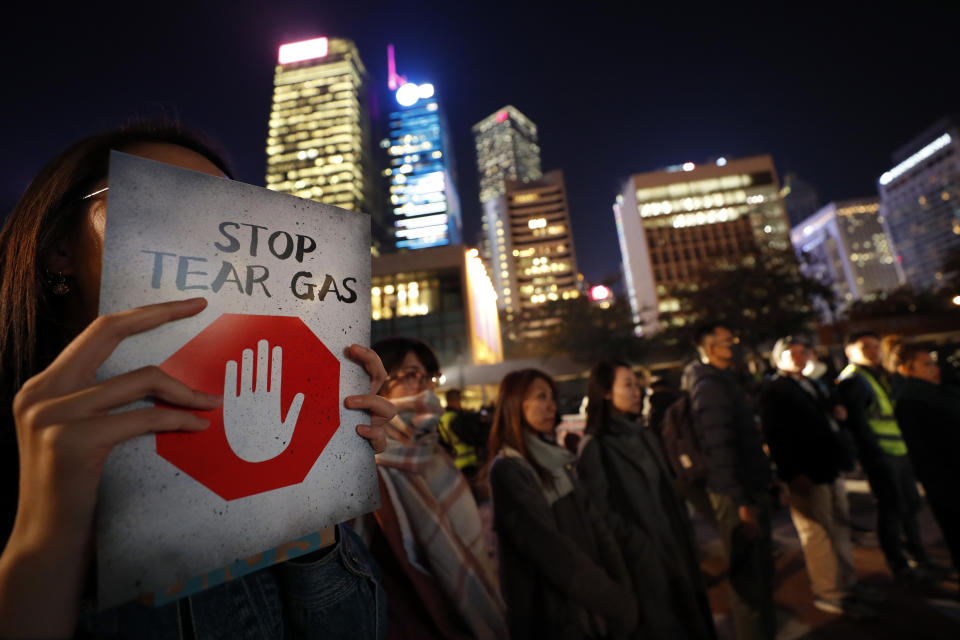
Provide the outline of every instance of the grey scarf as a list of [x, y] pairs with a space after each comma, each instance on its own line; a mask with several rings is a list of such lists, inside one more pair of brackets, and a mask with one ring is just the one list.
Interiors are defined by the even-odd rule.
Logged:
[[561, 498], [572, 492], [574, 487], [567, 468], [575, 462], [575, 456], [566, 449], [558, 445], [549, 443], [530, 430], [525, 430], [523, 435], [528, 454], [538, 465], [550, 474], [552, 482], [545, 482], [537, 476], [547, 501], [551, 505]]

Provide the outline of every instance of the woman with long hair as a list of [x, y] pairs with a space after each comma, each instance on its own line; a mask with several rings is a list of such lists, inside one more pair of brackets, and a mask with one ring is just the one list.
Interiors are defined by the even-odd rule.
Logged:
[[[356, 558], [365, 551], [354, 535], [341, 525], [323, 533], [332, 544], [308, 556], [225, 583], [166, 606], [155, 608], [133, 603], [98, 616], [90, 615], [85, 590], [93, 546], [94, 513], [101, 470], [113, 446], [137, 436], [162, 431], [205, 429], [208, 423], [188, 411], [216, 409], [222, 398], [195, 391], [153, 366], [97, 382], [95, 371], [125, 338], [201, 312], [207, 303], [202, 299], [167, 302], [98, 317], [100, 274], [107, 207], [108, 158], [112, 149], [226, 178], [231, 175], [223, 159], [197, 136], [171, 123], [135, 125], [85, 138], [64, 151], [40, 170], [0, 231], [0, 410], [4, 414], [0, 422], [0, 535], [5, 544], [0, 559], [0, 637], [68, 637], [79, 626], [80, 633], [124, 637], [279, 637], [291, 631], [305, 635], [337, 631], [323, 619], [325, 591], [334, 583], [343, 599], [333, 617], [352, 611], [369, 619], [349, 625], [349, 637], [375, 637], [379, 590], [371, 567]], [[385, 447], [384, 421], [396, 413], [392, 405], [372, 393], [345, 398], [347, 407], [370, 410], [373, 421], [356, 429], [377, 451]], [[352, 344], [349, 355], [369, 372], [373, 392], [387, 376], [374, 351]], [[186, 410], [154, 407], [115, 413], [111, 410], [148, 397]]]
[[443, 410], [433, 388], [440, 374], [438, 360], [428, 345], [414, 338], [392, 337], [373, 344], [389, 375], [379, 392], [397, 407], [398, 413], [387, 425], [387, 450], [377, 455], [382, 501], [381, 508], [363, 520], [363, 532], [369, 539], [371, 550], [383, 570], [383, 581], [389, 597], [389, 638], [505, 638], [507, 634], [502, 602], [483, 533], [481, 518], [467, 481], [439, 443], [438, 425]]
[[627, 638], [637, 623], [636, 601], [620, 550], [601, 514], [591, 504], [587, 495], [570, 473], [574, 455], [556, 443], [557, 406], [555, 385], [551, 378], [541, 371], [528, 369], [510, 373], [501, 381], [488, 450], [495, 455], [488, 470], [494, 505], [494, 524], [497, 535], [501, 582], [511, 634], [515, 638]]
[[639, 421], [642, 394], [636, 376], [627, 364], [619, 361], [603, 361], [592, 369], [587, 388], [587, 423], [577, 466], [578, 476], [593, 500], [604, 513], [622, 548], [636, 586], [641, 622], [636, 637], [700, 639], [716, 637], [694, 538], [685, 507], [675, 493], [670, 472], [655, 435], [644, 428]]

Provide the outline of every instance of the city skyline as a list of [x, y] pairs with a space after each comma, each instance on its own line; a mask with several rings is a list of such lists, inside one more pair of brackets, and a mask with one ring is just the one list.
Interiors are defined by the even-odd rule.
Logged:
[[[445, 97], [461, 181], [465, 240], [475, 244], [481, 222], [470, 126], [506, 103], [514, 105], [538, 124], [544, 166], [564, 170], [580, 270], [593, 282], [619, 270], [619, 255], [611, 205], [627, 176], [683, 162], [771, 153], [780, 176], [792, 171], [817, 187], [823, 202], [876, 195], [876, 179], [895, 165], [891, 154], [942, 116], [958, 109], [960, 89], [945, 79], [958, 64], [948, 25], [956, 23], [954, 8], [903, 9], [895, 15], [838, 7], [825, 15], [813, 9], [787, 14], [778, 9], [761, 13], [685, 12], [668, 8], [598, 7], [586, 15], [559, 15], [550, 29], [543, 29], [538, 10], [524, 6], [511, 8], [509, 20], [492, 8], [383, 7], [352, 4], [348, 10], [291, 3], [273, 9], [215, 2], [180, 13], [168, 12], [147, 24], [126, 22], [119, 4], [98, 9], [64, 8], [52, 22], [33, 7], [16, 7], [10, 24], [44, 24], [42, 35], [16, 29], [4, 43], [4, 81], [15, 97], [2, 106], [8, 130], [0, 205], [8, 211], [42, 163], [73, 139], [138, 115], [174, 115], [207, 134], [229, 154], [239, 180], [262, 185], [271, 83], [278, 44], [322, 36], [354, 39], [374, 84], [387, 81], [385, 46], [392, 41], [403, 54], [405, 75], [430, 78]], [[372, 105], [382, 119], [389, 105]]]

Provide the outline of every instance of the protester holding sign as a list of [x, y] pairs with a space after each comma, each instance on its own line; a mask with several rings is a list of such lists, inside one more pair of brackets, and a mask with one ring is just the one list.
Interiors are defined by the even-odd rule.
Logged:
[[497, 535], [501, 581], [512, 638], [627, 638], [637, 625], [637, 603], [619, 546], [601, 514], [570, 472], [575, 456], [556, 443], [557, 408], [554, 382], [539, 370], [528, 369], [508, 373], [500, 384], [489, 449], [495, 456], [489, 469], [494, 508], [494, 524]]
[[380, 356], [390, 376], [379, 392], [395, 404], [399, 413], [387, 425], [387, 449], [377, 456], [383, 507], [364, 520], [364, 529], [370, 540], [370, 548], [383, 570], [383, 581], [389, 597], [389, 638], [505, 638], [507, 634], [502, 603], [483, 534], [480, 515], [466, 480], [439, 444], [437, 428], [442, 410], [433, 388], [439, 374], [439, 364], [432, 350], [420, 340], [398, 337], [380, 341], [372, 346]]
[[[0, 405], [6, 414], [0, 431], [3, 553], [0, 557], [0, 636], [71, 636], [80, 614], [92, 546], [94, 514], [102, 470], [112, 448], [140, 435], [164, 431], [202, 432], [209, 425], [192, 412], [217, 410], [223, 400], [217, 395], [195, 391], [153, 365], [97, 382], [96, 369], [130, 337], [199, 314], [208, 305], [200, 298], [157, 304], [97, 317], [106, 212], [107, 158], [113, 149], [221, 177], [230, 175], [223, 161], [195, 137], [173, 126], [139, 126], [93, 136], [73, 145], [48, 164], [32, 182], [0, 233]], [[224, 584], [173, 605], [155, 608], [132, 604], [90, 621], [94, 628], [107, 623], [122, 637], [144, 637], [136, 630], [149, 630], [151, 637], [179, 636], [183, 625], [198, 637], [281, 637], [284, 615], [294, 615], [312, 603], [282, 603], [273, 571], [268, 569]], [[335, 635], [338, 627], [350, 637], [376, 637], [376, 582], [358, 580], [358, 575], [373, 575], [368, 565], [355, 556], [363, 550], [345, 527], [338, 527], [322, 537], [337, 545], [316, 553], [306, 571], [324, 571], [319, 584], [312, 584], [317, 603], [332, 576], [352, 586], [355, 612], [362, 625], [332, 619], [328, 629]], [[396, 411], [388, 401], [371, 394], [346, 397], [347, 407], [370, 411], [373, 425], [360, 425], [357, 430], [378, 452], [386, 447], [383, 425]], [[352, 344], [349, 355], [368, 372], [373, 389], [379, 388], [387, 374], [372, 350]], [[117, 412], [111, 411], [140, 399], [154, 399], [171, 406]], [[312, 610], [314, 624], [324, 626], [323, 608]], [[355, 564], [342, 567], [339, 558], [349, 556]]]
[[581, 444], [577, 468], [579, 478], [595, 503], [605, 514], [621, 546], [635, 584], [642, 618], [636, 637], [708, 639], [716, 636], [692, 528], [684, 505], [675, 492], [671, 473], [655, 435], [640, 423], [641, 390], [631, 366], [619, 361], [602, 361], [592, 368], [587, 387], [587, 409], [586, 436]]

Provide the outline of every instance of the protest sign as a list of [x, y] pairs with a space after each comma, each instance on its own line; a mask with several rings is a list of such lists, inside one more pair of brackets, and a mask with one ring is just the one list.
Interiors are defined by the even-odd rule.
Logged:
[[196, 389], [225, 395], [221, 409], [197, 414], [212, 422], [204, 432], [146, 435], [117, 446], [107, 461], [100, 486], [97, 527], [98, 605], [103, 609], [146, 594], [178, 595], [237, 576], [237, 567], [267, 566], [291, 556], [291, 549], [302, 549], [326, 527], [379, 507], [373, 451], [355, 432], [356, 424], [369, 423], [368, 414], [343, 408], [344, 396], [369, 393], [369, 377], [361, 366], [345, 356], [350, 343], [369, 344], [370, 223], [369, 216], [118, 152], [111, 154], [99, 313], [107, 314], [147, 304], [202, 295], [210, 304], [200, 314], [124, 340], [100, 369], [97, 377], [104, 379], [152, 364]]

